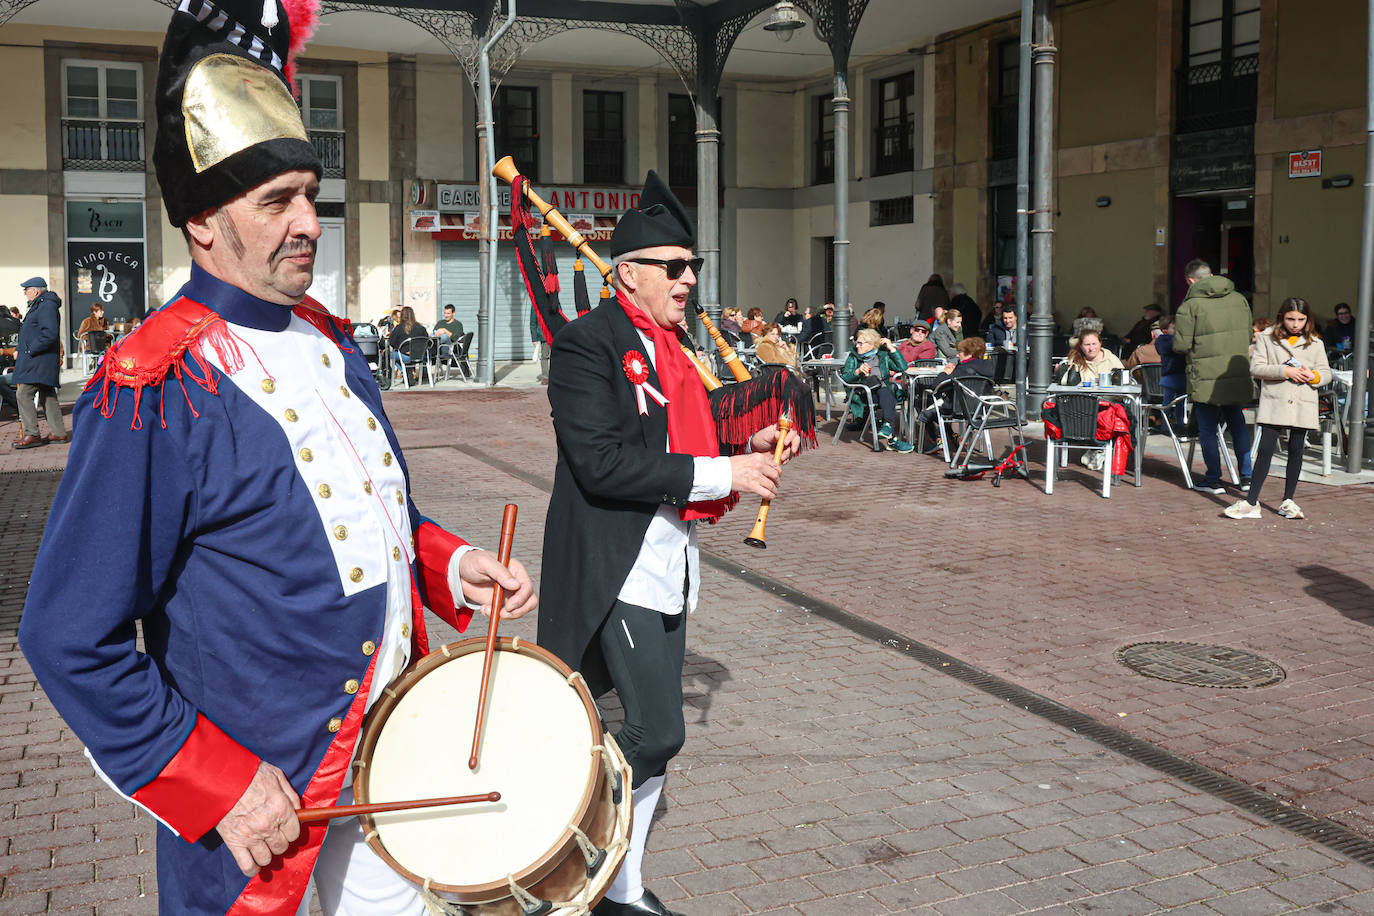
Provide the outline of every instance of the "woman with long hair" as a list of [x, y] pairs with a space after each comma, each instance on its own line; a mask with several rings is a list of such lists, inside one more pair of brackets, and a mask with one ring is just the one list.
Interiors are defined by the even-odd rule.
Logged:
[[1272, 328], [1258, 335], [1250, 362], [1250, 374], [1261, 382], [1260, 396], [1256, 419], [1261, 432], [1250, 485], [1246, 497], [1223, 510], [1229, 518], [1260, 518], [1259, 495], [1282, 433], [1288, 434], [1284, 498], [1276, 510], [1283, 518], [1300, 519], [1306, 516], [1293, 499], [1302, 468], [1302, 458], [1308, 431], [1319, 427], [1317, 387], [1332, 378], [1325, 347], [1317, 331], [1309, 304], [1303, 298], [1284, 299]]
[[1061, 384], [1076, 385], [1083, 381], [1097, 378], [1100, 373], [1115, 370], [1123, 370], [1124, 366], [1116, 355], [1103, 348], [1098, 332], [1090, 330], [1084, 332], [1072, 347], [1062, 368], [1061, 377]]
[[795, 369], [799, 368], [798, 357], [795, 349], [782, 339], [780, 326], [776, 323], [769, 323], [764, 326], [760, 335], [756, 351], [756, 356], [763, 364], [785, 365]]
[[413, 308], [407, 306], [401, 308], [398, 319], [388, 338], [388, 343], [399, 363], [406, 371], [409, 384], [417, 383], [410, 365], [419, 354], [417, 345], [405, 346], [405, 342], [414, 339], [428, 340], [428, 330], [416, 320]]

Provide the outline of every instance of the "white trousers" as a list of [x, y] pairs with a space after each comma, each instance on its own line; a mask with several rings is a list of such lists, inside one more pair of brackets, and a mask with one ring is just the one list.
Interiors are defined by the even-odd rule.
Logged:
[[[311, 883], [296, 916], [309, 916], [312, 896], [318, 893], [324, 916], [427, 916], [427, 910], [415, 886], [389, 867], [366, 843], [357, 817], [351, 817], [331, 822], [313, 873]], [[337, 805], [353, 804], [351, 785], [343, 789]]]

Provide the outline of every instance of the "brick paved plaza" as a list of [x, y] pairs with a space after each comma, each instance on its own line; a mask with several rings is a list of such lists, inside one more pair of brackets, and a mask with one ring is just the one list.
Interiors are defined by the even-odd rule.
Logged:
[[[689, 741], [671, 771], [646, 863], [650, 885], [689, 916], [740, 913], [1374, 913], [1374, 496], [1367, 485], [1302, 488], [1298, 493], [1310, 519], [1231, 522], [1219, 510], [1229, 501], [1182, 490], [1178, 469], [1150, 456], [1145, 484], [1100, 499], [1092, 475], [1071, 470], [1049, 498], [1038, 486], [1011, 480], [996, 490], [986, 482], [947, 481], [937, 459], [874, 453], [849, 441], [804, 455], [786, 474], [768, 528], [768, 550], [741, 543], [753, 518], [752, 501], [705, 534], [702, 607], [691, 620], [685, 681]], [[151, 913], [157, 909], [151, 820], [102, 787], [13, 643], [32, 559], [66, 448], [9, 454], [14, 424], [0, 425], [0, 913]], [[385, 401], [405, 446], [417, 503], [428, 514], [479, 543], [493, 544], [506, 501], [520, 505], [514, 553], [536, 572], [555, 449], [542, 389], [396, 392]], [[1141, 677], [1118, 664], [1112, 653], [1126, 644], [1184, 640], [1251, 650], [1284, 666], [1288, 678], [1278, 685], [1248, 690], [1194, 688]], [[1300, 834], [1153, 760], [1190, 760], [1297, 806], [1317, 828]], [[1120, 754], [1084, 735], [1105, 724], [1153, 753]], [[503, 627], [507, 634], [533, 636], [533, 621]]]

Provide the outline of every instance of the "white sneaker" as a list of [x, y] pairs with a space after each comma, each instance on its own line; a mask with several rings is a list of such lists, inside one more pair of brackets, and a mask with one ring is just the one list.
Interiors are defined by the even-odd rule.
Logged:
[[1279, 506], [1276, 511], [1281, 516], [1288, 519], [1302, 519], [1306, 517], [1300, 507], [1292, 499], [1285, 499]]
[[1232, 505], [1227, 507], [1223, 510], [1225, 515], [1234, 519], [1244, 519], [1248, 518], [1257, 519], [1262, 517], [1262, 513], [1258, 504], [1252, 504], [1247, 501], [1242, 499]]
[[1080, 463], [1086, 467], [1094, 471], [1101, 470], [1105, 460], [1103, 451], [1086, 451], [1081, 454], [1080, 459]]

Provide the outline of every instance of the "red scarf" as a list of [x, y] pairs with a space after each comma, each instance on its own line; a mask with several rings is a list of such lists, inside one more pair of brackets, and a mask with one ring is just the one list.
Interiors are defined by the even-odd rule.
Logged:
[[[668, 400], [666, 407], [669, 451], [699, 457], [719, 457], [719, 445], [706, 391], [691, 362], [681, 350], [675, 329], [663, 329], [643, 311], [627, 299], [623, 292], [617, 291], [618, 303], [633, 325], [652, 341], [654, 352], [654, 367], [658, 375], [661, 391]], [[733, 492], [723, 499], [688, 503], [680, 512], [680, 517], [686, 521], [697, 519], [718, 519], [738, 501], [738, 494]]]

